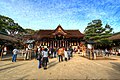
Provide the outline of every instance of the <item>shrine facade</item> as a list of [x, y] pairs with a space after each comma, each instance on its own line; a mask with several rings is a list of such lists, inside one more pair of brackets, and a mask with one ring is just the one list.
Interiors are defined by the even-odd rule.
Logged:
[[65, 30], [60, 26], [62, 25], [58, 25], [58, 27], [54, 30], [40, 30], [34, 34], [33, 38], [36, 40], [36, 44], [44, 47], [49, 47], [53, 48], [66, 47], [64, 48], [72, 47], [76, 46], [76, 47], [80, 45], [81, 41], [81, 39], [85, 36], [78, 30]]

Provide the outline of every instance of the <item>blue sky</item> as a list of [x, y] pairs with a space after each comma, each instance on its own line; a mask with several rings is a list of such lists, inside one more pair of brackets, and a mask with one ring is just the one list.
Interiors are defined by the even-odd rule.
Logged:
[[17, 23], [24, 28], [30, 28], [35, 30], [44, 29], [55, 29], [60, 23], [64, 30], [65, 29], [78, 29], [82, 32], [83, 32], [88, 23], [95, 19], [101, 19], [103, 22], [103, 28], [107, 22], [114, 30], [114, 32], [119, 32], [120, 30], [120, 0], [0, 0], [0, 14], [11, 18]]

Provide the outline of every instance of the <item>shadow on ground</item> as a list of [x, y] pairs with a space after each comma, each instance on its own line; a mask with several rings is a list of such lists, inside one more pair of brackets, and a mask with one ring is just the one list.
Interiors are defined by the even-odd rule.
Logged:
[[[30, 61], [35, 59], [29, 59], [31, 60], [27, 59], [29, 60], [25, 60], [22, 58], [18, 58], [15, 60], [20, 61]], [[12, 61], [12, 58], [4, 58], [0, 61]]]
[[[109, 57], [107, 57], [97, 56], [95, 60], [117, 60], [117, 59]], [[93, 59], [89, 59], [89, 57], [87, 56], [83, 56], [79, 55], [79, 57], [83, 57], [90, 60], [94, 60]]]
[[120, 63], [118, 62], [110, 62], [112, 65], [113, 69], [114, 69], [120, 72]]
[[16, 80], [23, 80], [30, 75], [26, 75], [22, 77]]
[[7, 63], [9, 64], [0, 65], [0, 67], [10, 65], [14, 63]]
[[48, 65], [48, 69], [49, 68], [53, 67], [59, 63], [60, 62], [55, 61], [51, 61]]
[[3, 68], [0, 68], [0, 72], [1, 71], [13, 68], [26, 64], [27, 63], [23, 63], [23, 64], [16, 65]]

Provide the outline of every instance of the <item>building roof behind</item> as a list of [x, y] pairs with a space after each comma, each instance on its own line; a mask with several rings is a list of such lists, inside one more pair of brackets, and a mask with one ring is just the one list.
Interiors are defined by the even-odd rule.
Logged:
[[[64, 30], [60, 25], [54, 30], [40, 30], [34, 34], [33, 38], [38, 39], [40, 39], [44, 37], [49, 37], [49, 38], [54, 36], [56, 34], [60, 34], [58, 33], [62, 34], [66, 37], [68, 38], [73, 37], [79, 38], [83, 38], [85, 36], [78, 30]], [[62, 30], [60, 33], [59, 30], [59, 28], [62, 28], [60, 30]]]
[[118, 34], [116, 34], [108, 38], [108, 39], [113, 40], [120, 40], [120, 33]]
[[0, 38], [1, 40], [5, 40], [13, 42], [17, 42], [17, 40], [16, 39], [11, 37], [12, 36], [1, 34], [0, 33]]

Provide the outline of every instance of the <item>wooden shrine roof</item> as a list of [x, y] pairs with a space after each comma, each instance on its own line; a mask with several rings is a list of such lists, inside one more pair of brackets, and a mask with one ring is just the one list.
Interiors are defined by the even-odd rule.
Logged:
[[108, 38], [108, 39], [113, 40], [120, 40], [120, 32], [119, 34], [115, 34]]
[[72, 37], [78, 38], [82, 38], [85, 36], [78, 30], [64, 30], [60, 25], [54, 30], [40, 30], [33, 35], [34, 40], [35, 39], [48, 38], [52, 38], [56, 35], [60, 35], [59, 34], [63, 35], [67, 38], [74, 38]]
[[9, 41], [12, 42], [16, 42], [18, 41], [14, 38], [8, 35], [5, 35], [0, 33], [0, 39], [3, 40]]

